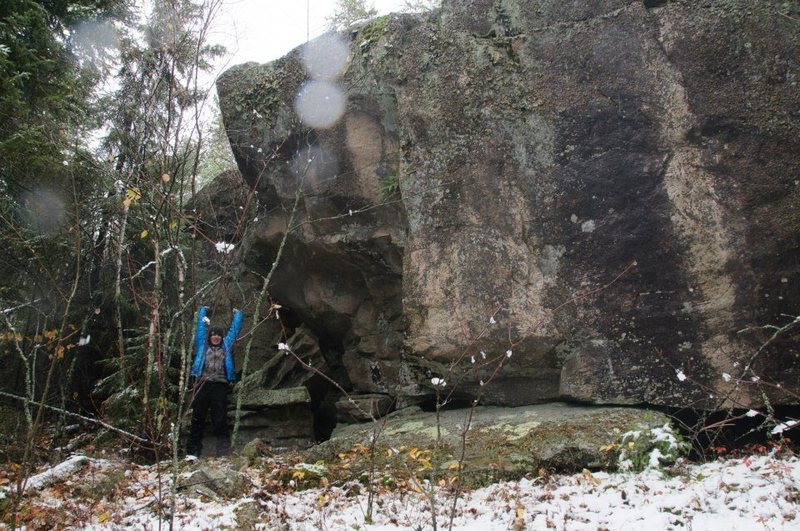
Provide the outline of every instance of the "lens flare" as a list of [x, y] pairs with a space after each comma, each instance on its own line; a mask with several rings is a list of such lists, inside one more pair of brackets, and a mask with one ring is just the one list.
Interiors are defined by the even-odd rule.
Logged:
[[63, 199], [52, 191], [44, 188], [40, 188], [25, 194], [20, 203], [22, 218], [30, 229], [37, 231], [44, 234], [51, 234], [59, 232], [65, 228], [65, 207]]
[[300, 89], [294, 103], [295, 111], [304, 124], [313, 128], [324, 129], [332, 127], [341, 117], [345, 111], [346, 103], [344, 92], [337, 84], [326, 81], [311, 80], [304, 83]]
[[338, 161], [335, 154], [318, 146], [310, 146], [299, 151], [293, 159], [291, 163], [291, 171], [303, 185], [304, 190], [307, 192], [318, 190], [336, 178], [338, 171]]
[[73, 30], [73, 42], [77, 50], [82, 53], [93, 56], [100, 50], [105, 49], [119, 49], [120, 33], [110, 21], [86, 21], [78, 24]]
[[341, 76], [348, 66], [350, 48], [348, 43], [339, 35], [335, 33], [327, 33], [305, 45], [302, 51], [302, 59], [307, 72], [312, 79], [331, 81]]

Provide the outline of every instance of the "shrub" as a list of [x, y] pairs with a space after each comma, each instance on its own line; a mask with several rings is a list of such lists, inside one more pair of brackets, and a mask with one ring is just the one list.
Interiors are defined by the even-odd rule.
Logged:
[[684, 441], [681, 435], [673, 429], [670, 423], [642, 431], [630, 431], [623, 434], [619, 455], [619, 469], [623, 471], [640, 471], [648, 469], [656, 469], [673, 463], [680, 457], [689, 451], [690, 445]]

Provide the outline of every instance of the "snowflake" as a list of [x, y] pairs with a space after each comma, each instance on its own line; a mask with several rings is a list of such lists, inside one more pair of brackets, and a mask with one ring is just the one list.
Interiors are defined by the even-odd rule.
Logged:
[[800, 421], [794, 420], [789, 420], [784, 423], [779, 424], [775, 426], [775, 427], [771, 432], [772, 435], [780, 434], [792, 428], [797, 425]]
[[220, 241], [215, 244], [216, 251], [220, 253], [228, 254], [234, 249], [235, 245], [227, 242]]

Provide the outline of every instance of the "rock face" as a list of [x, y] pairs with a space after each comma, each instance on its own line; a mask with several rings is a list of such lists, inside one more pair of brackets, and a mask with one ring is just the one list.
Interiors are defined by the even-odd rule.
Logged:
[[[237, 259], [243, 283], [267, 272], [286, 238], [269, 292], [312, 331], [331, 372], [353, 392], [388, 394], [398, 407], [434, 400], [433, 377], [448, 381], [443, 398], [503, 405], [522, 405], [563, 398], [599, 403], [753, 407], [766, 396], [775, 403], [797, 403], [800, 359], [796, 330], [790, 329], [759, 350], [775, 330], [741, 330], [764, 325], [785, 325], [800, 312], [800, 117], [798, 4], [765, 0], [565, 2], [561, 0], [474, 0], [446, 2], [440, 12], [382, 17], [343, 34], [350, 59], [340, 76], [304, 66], [302, 48], [267, 66], [250, 63], [230, 68], [217, 83], [224, 120], [244, 180], [259, 193], [258, 221], [251, 220]], [[315, 108], [329, 114], [341, 96], [344, 114], [322, 128], [305, 106], [297, 113], [294, 104], [322, 91]], [[311, 43], [307, 49], [336, 49], [330, 35]], [[794, 392], [753, 384], [755, 376]]]
[[[273, 447], [307, 447], [315, 440], [313, 415], [310, 406], [311, 400], [307, 387], [301, 386], [296, 388], [268, 389], [261, 387], [248, 389], [244, 396], [240, 418], [241, 444], [257, 438]], [[229, 424], [235, 424], [235, 412], [229, 412]]]

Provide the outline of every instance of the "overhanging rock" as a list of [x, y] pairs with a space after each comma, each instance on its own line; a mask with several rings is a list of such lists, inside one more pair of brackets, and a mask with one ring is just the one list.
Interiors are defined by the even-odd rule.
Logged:
[[225, 125], [244, 179], [257, 190], [261, 209], [242, 243], [239, 266], [243, 282], [267, 271], [287, 231], [288, 237], [269, 292], [316, 333], [338, 382], [355, 392], [389, 394], [400, 406], [435, 401], [434, 377], [447, 381], [447, 399], [469, 401], [480, 395], [483, 404], [524, 405], [563, 397], [598, 403], [643, 403], [714, 408], [797, 402], [800, 355], [795, 329], [760, 349], [771, 333], [754, 327], [785, 324], [800, 312], [800, 184], [800, 110], [798, 5], [785, 2], [738, 0], [646, 3], [623, 0], [578, 4], [551, 0], [472, 1], [444, 3], [442, 10], [421, 16], [394, 15], [374, 20], [343, 34], [351, 55], [342, 77], [328, 81], [344, 88], [344, 115], [329, 128], [310, 127], [298, 118], [293, 104], [310, 79], [299, 49], [268, 65], [249, 63], [229, 69], [217, 83]]

